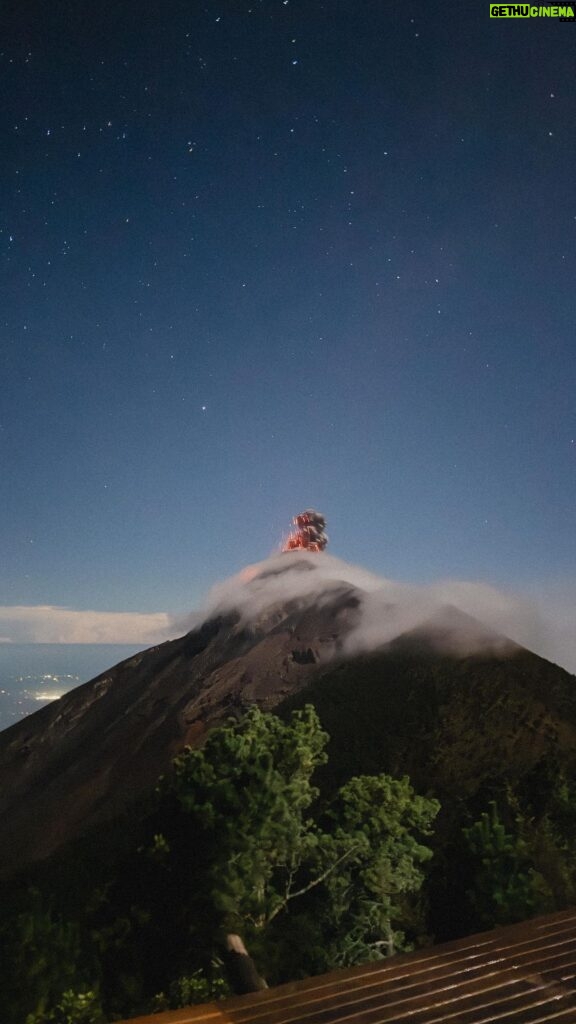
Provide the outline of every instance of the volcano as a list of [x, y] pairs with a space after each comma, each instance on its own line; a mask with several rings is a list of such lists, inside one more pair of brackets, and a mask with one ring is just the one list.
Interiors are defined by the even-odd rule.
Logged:
[[281, 713], [306, 702], [314, 703], [331, 737], [336, 782], [362, 770], [410, 774], [415, 784], [444, 793], [468, 795], [491, 774], [530, 772], [548, 753], [569, 760], [576, 748], [576, 693], [574, 677], [453, 607], [420, 608], [417, 615], [399, 616], [393, 595], [378, 607], [384, 624], [396, 623], [390, 637], [368, 652], [357, 641], [373, 577], [351, 583], [328, 556], [294, 552], [267, 560], [218, 590], [205, 617], [183, 636], [141, 652], [0, 733], [0, 873], [6, 877], [25, 866], [45, 858], [125, 812], [153, 790], [157, 780], [183, 746], [201, 744], [208, 730], [255, 704]]

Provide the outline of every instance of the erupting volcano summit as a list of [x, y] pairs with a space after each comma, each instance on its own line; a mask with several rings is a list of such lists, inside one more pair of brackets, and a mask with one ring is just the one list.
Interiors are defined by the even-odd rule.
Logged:
[[293, 517], [293, 523], [297, 529], [290, 533], [283, 547], [282, 551], [288, 551], [296, 549], [305, 549], [312, 552], [319, 552], [324, 550], [328, 542], [328, 537], [325, 532], [326, 521], [323, 515], [313, 509], [309, 509]]

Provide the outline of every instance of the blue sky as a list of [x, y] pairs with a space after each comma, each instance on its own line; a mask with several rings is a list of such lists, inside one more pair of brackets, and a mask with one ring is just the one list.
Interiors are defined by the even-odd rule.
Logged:
[[112, 613], [179, 613], [196, 606], [212, 583], [273, 552], [292, 515], [311, 504], [326, 514], [333, 554], [398, 580], [474, 579], [513, 590], [575, 594], [576, 416], [574, 409], [576, 243], [574, 26], [553, 20], [500, 21], [489, 18], [488, 4], [382, 3], [378, 0], [167, 3], [150, 10], [129, 0], [115, 9], [26, 4], [6, 18], [0, 61], [3, 88], [0, 239], [0, 450], [3, 498], [0, 508], [0, 604], [6, 609], [44, 606]]

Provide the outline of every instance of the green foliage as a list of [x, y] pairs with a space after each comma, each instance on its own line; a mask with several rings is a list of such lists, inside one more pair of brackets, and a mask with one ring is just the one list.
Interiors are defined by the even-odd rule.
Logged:
[[[312, 706], [305, 706], [285, 721], [254, 708], [242, 719], [212, 731], [202, 749], [183, 751], [159, 785], [157, 807], [144, 823], [134, 846], [90, 887], [79, 870], [77, 899], [63, 888], [65, 878], [56, 872], [61, 890], [46, 902], [37, 891], [6, 922], [7, 975], [18, 979], [18, 989], [3, 988], [11, 996], [5, 1024], [100, 1024], [104, 1014], [111, 1019], [214, 999], [228, 991], [213, 960], [225, 930], [242, 934], [260, 972], [273, 983], [406, 949], [405, 922], [413, 932], [414, 905], [431, 852], [424, 843], [438, 809], [437, 802], [416, 795], [407, 778], [361, 776], [349, 780], [328, 803], [320, 801], [313, 773], [325, 764], [328, 739]], [[74, 918], [63, 911], [78, 906]]]
[[420, 837], [430, 835], [432, 823], [439, 810], [439, 802], [416, 795], [407, 777], [396, 779], [382, 775], [355, 777], [341, 788], [330, 810], [334, 828], [331, 839], [339, 860], [338, 870], [328, 877], [326, 884], [330, 899], [330, 916], [334, 925], [334, 939], [329, 943], [326, 967], [346, 965], [390, 955], [407, 948], [405, 934], [395, 926], [409, 916], [410, 896], [419, 892], [424, 880], [423, 865], [432, 857], [432, 851], [420, 841]]
[[152, 1012], [158, 1012], [173, 1009], [177, 1009], [192, 1005], [218, 1000], [231, 994], [229, 987], [220, 973], [208, 975], [203, 969], [198, 969], [190, 974], [179, 977], [170, 984], [168, 997], [163, 993], [156, 994], [152, 1002]]
[[[311, 700], [331, 738], [329, 763], [319, 769], [316, 780], [324, 796], [330, 796], [353, 775], [387, 773], [395, 778], [407, 774], [418, 792], [436, 795], [443, 805], [431, 844], [435, 855], [423, 887], [427, 918], [424, 930], [445, 941], [495, 923], [486, 904], [481, 921], [469, 896], [478, 865], [461, 831], [488, 811], [490, 800], [497, 800], [508, 831], [524, 839], [535, 871], [545, 882], [536, 881], [536, 907], [559, 909], [576, 904], [576, 813], [561, 778], [576, 793], [576, 687], [566, 672], [524, 651], [509, 657], [441, 657], [414, 642], [409, 647], [337, 664], [314, 679], [303, 692], [291, 695], [277, 711], [281, 716]], [[509, 794], [517, 797], [518, 811], [509, 802]]]
[[[290, 978], [280, 961], [288, 959], [291, 973], [300, 970], [292, 952], [287, 958], [283, 932], [289, 908], [291, 942], [297, 924], [300, 933], [309, 935], [307, 962], [309, 972], [391, 953], [404, 946], [404, 935], [393, 926], [404, 914], [403, 902], [422, 887], [422, 866], [432, 854], [419, 838], [428, 834], [439, 803], [416, 796], [407, 778], [396, 780], [383, 776], [355, 778], [342, 788], [321, 821], [310, 813], [319, 792], [310, 784], [313, 770], [326, 761], [326, 738], [312, 706], [293, 713], [288, 724], [255, 708], [242, 721], [213, 732], [202, 750], [186, 751], [174, 763], [174, 772], [162, 782], [164, 797], [174, 797], [192, 822], [195, 843], [207, 852], [201, 891], [210, 893], [212, 913], [223, 926], [247, 936], [251, 949], [275, 980]], [[179, 839], [174, 830], [168, 839], [155, 835], [150, 855], [170, 849], [177, 862]], [[169, 870], [170, 854], [166, 853], [165, 869]]]
[[555, 759], [546, 758], [517, 791], [508, 791], [508, 802], [514, 812], [521, 834], [528, 846], [533, 863], [546, 879], [553, 898], [552, 910], [576, 904], [576, 778], [574, 773], [559, 765]]
[[489, 812], [484, 812], [479, 820], [464, 832], [472, 857], [474, 871], [468, 897], [481, 925], [508, 924], [525, 919], [540, 911], [549, 910], [549, 893], [543, 876], [532, 867], [529, 846], [516, 828], [513, 832], [507, 831], [500, 818], [496, 802], [492, 801]]
[[152, 859], [162, 862], [169, 853], [170, 849], [165, 837], [160, 833], [156, 833], [153, 837], [152, 843], [148, 850], [146, 851]]
[[497, 802], [491, 802], [489, 811], [464, 832], [471, 857], [468, 896], [470, 906], [480, 925], [505, 924], [572, 905], [576, 900], [576, 784], [573, 774], [557, 763], [555, 758], [546, 757], [517, 785], [508, 784], [503, 787]]
[[[173, 771], [163, 782], [165, 795], [174, 796], [193, 823], [194, 832], [209, 855], [206, 879], [217, 915], [233, 931], [250, 925], [256, 930], [264, 928], [294, 896], [294, 881], [303, 866], [314, 858], [319, 839], [317, 827], [307, 813], [318, 792], [310, 783], [314, 769], [326, 760], [325, 747], [328, 737], [321, 729], [314, 709], [309, 706], [294, 714], [288, 725], [254, 707], [241, 721], [213, 731], [202, 749], [186, 751], [175, 760]], [[155, 837], [155, 850], [160, 841]], [[164, 838], [162, 846], [170, 845]]]
[[98, 994], [92, 990], [76, 992], [72, 990], [67, 990], [62, 995], [55, 1009], [47, 1014], [31, 1014], [26, 1019], [26, 1024], [106, 1024], [104, 1018]]
[[[53, 1021], [57, 1024], [68, 1024], [68, 1018], [76, 1024], [92, 1024], [102, 1019], [97, 991], [93, 987], [95, 964], [86, 955], [79, 922], [64, 919], [54, 908], [51, 901], [45, 900], [38, 889], [30, 889], [24, 896], [13, 917], [4, 922], [2, 930], [2, 944], [3, 948], [1, 984], [6, 1015], [20, 1016], [27, 1024], [42, 1024]], [[69, 1009], [75, 998], [78, 1013]]]

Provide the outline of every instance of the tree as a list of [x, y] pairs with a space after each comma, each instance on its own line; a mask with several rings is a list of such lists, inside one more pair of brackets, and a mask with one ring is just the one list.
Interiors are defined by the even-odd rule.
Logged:
[[496, 802], [491, 800], [489, 812], [484, 812], [472, 826], [463, 830], [472, 857], [471, 870], [471, 886], [467, 894], [472, 910], [476, 913], [479, 925], [488, 927], [513, 923], [548, 909], [549, 892], [545, 880], [533, 867], [528, 845], [518, 830], [508, 831], [501, 820]]
[[68, 885], [68, 873], [58, 867], [41, 878], [48, 896], [21, 890], [6, 902], [7, 913], [0, 927], [4, 948], [0, 963], [0, 980], [6, 1024], [91, 1024], [217, 996], [224, 991], [218, 943], [227, 931], [242, 935], [260, 973], [272, 984], [403, 949], [407, 903], [418, 893], [429, 851], [422, 841], [428, 834], [439, 804], [415, 795], [407, 779], [365, 776], [352, 779], [327, 803], [314, 785], [314, 771], [326, 762], [328, 737], [310, 705], [285, 721], [256, 709], [210, 733], [202, 749], [183, 751], [159, 785], [157, 805], [138, 822], [139, 839], [127, 841], [121, 851], [94, 876], [89, 858], [75, 886]]
[[[256, 931], [265, 928], [288, 903], [301, 893], [298, 881], [305, 867], [318, 860], [319, 830], [307, 812], [319, 792], [310, 782], [315, 768], [326, 762], [325, 748], [328, 738], [321, 728], [314, 709], [309, 706], [293, 714], [289, 725], [254, 706], [242, 720], [213, 731], [202, 749], [185, 751], [175, 759], [172, 773], [163, 780], [162, 788], [166, 795], [175, 797], [194, 825], [193, 833], [207, 863], [207, 879], [215, 911], [223, 924], [233, 929], [248, 927]], [[167, 841], [165, 837], [155, 836], [156, 849]]]
[[64, 919], [42, 895], [38, 889], [30, 889], [24, 896], [23, 904], [13, 918], [4, 924], [2, 939], [3, 952], [1, 985], [5, 1017], [21, 1024], [99, 1024], [103, 1019], [98, 992], [96, 963], [86, 952], [79, 922]]
[[529, 851], [530, 859], [537, 871], [545, 878], [550, 894], [550, 910], [562, 909], [576, 903], [576, 779], [574, 770], [560, 764], [554, 756], [547, 756], [542, 759], [515, 791], [508, 785], [506, 793], [507, 802], [521, 836]]
[[331, 900], [331, 914], [338, 925], [332, 948], [330, 965], [345, 965], [385, 956], [406, 948], [405, 935], [394, 926], [406, 915], [406, 897], [418, 893], [424, 880], [423, 865], [432, 857], [432, 852], [419, 838], [431, 834], [433, 821], [439, 810], [439, 802], [416, 795], [408, 778], [394, 779], [385, 775], [355, 777], [343, 786], [328, 814], [335, 826], [331, 839], [340, 858], [339, 870], [326, 880]]
[[316, 801], [318, 791], [311, 782], [315, 768], [325, 763], [327, 738], [311, 705], [293, 713], [288, 724], [254, 707], [242, 720], [213, 731], [201, 750], [187, 750], [175, 760], [173, 770], [162, 782], [162, 794], [168, 802], [175, 800], [188, 819], [188, 831], [172, 827], [170, 834], [157, 833], [149, 852], [170, 871], [178, 863], [177, 877], [191, 860], [176, 849], [185, 833], [194, 849], [194, 881], [201, 900], [191, 898], [190, 929], [211, 917], [221, 928], [241, 932], [268, 965], [274, 963], [275, 981], [284, 974], [278, 950], [283, 947], [281, 922], [288, 922], [292, 938], [297, 927], [318, 947], [311, 966], [320, 971], [336, 964], [390, 954], [402, 945], [403, 937], [395, 932], [393, 921], [401, 919], [403, 898], [418, 891], [424, 878], [422, 867], [432, 854], [418, 837], [428, 835], [440, 805], [415, 794], [407, 778], [395, 780], [383, 775], [359, 777], [345, 785], [322, 817]]

